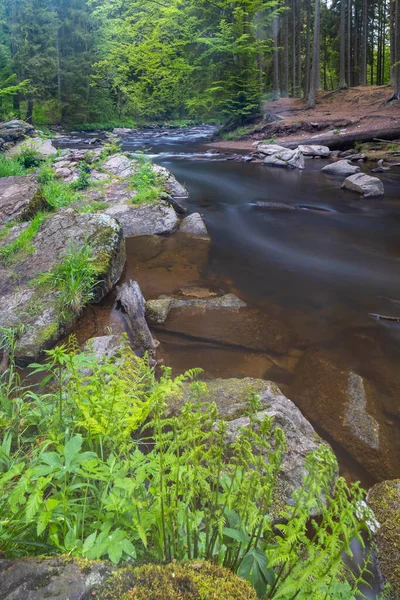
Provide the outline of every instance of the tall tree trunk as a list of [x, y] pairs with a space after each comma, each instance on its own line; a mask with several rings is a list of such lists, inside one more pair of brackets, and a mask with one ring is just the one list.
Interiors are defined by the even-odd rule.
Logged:
[[25, 121], [29, 123], [32, 123], [33, 114], [33, 110], [34, 104], [33, 94], [29, 94], [28, 96], [27, 103], [27, 110], [26, 114]]
[[307, 0], [306, 8], [307, 14], [307, 20], [306, 27], [307, 31], [306, 46], [305, 72], [304, 89], [304, 97], [307, 98], [309, 90], [310, 74], [310, 63], [311, 55], [310, 51], [311, 35], [311, 0]]
[[347, 39], [347, 83], [348, 87], [352, 87], [351, 66], [351, 51], [352, 29], [352, 0], [348, 0], [348, 16]]
[[297, 8], [298, 6], [297, 15], [297, 22], [298, 26], [297, 35], [297, 80], [298, 94], [297, 92], [298, 97], [301, 97], [302, 85], [302, 70], [301, 53], [302, 39], [301, 41], [302, 27], [301, 0], [297, 0]]
[[394, 73], [395, 53], [395, 20], [396, 4], [395, 0], [390, 0], [390, 76], [392, 85], [394, 85]]
[[395, 17], [395, 50], [393, 74], [394, 90], [393, 99], [400, 100], [400, 0], [396, 0]]
[[273, 100], [277, 100], [279, 97], [279, 61], [278, 38], [278, 31], [279, 27], [278, 22], [279, 17], [275, 15], [272, 22], [273, 34], [273, 87]]
[[283, 97], [289, 97], [289, 38], [288, 34], [289, 24], [288, 25], [289, 17], [289, 12], [287, 9], [284, 14], [284, 41], [283, 48], [284, 46], [283, 67], [283, 79], [284, 83], [283, 88]]
[[319, 70], [320, 64], [319, 60], [320, 34], [320, 0], [315, 0], [314, 21], [313, 50], [310, 86], [308, 97], [308, 108], [315, 108], [316, 96], [316, 92], [318, 88], [319, 78]]
[[291, 6], [292, 26], [292, 96], [295, 97], [296, 95], [296, 1], [292, 0]]
[[361, 66], [360, 81], [361, 85], [367, 85], [367, 46], [368, 30], [367, 32], [368, 24], [368, 0], [363, 0], [362, 17], [362, 36], [361, 59]]
[[340, 7], [340, 62], [339, 89], [347, 89], [346, 74], [346, 23], [346, 0], [341, 0]]

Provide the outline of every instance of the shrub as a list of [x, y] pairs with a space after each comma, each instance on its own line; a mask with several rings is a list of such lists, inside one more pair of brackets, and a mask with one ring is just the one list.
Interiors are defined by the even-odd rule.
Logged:
[[[183, 383], [197, 374], [195, 370], [172, 380], [169, 368], [157, 378], [144, 359], [137, 358], [126, 344], [113, 359], [95, 356], [61, 346], [49, 351], [47, 365], [34, 365], [34, 373], [45, 373], [44, 383], [55, 382], [46, 394], [11, 386], [8, 373], [3, 376], [0, 419], [3, 425], [3, 443], [0, 455], [3, 473], [0, 477], [0, 539], [3, 553], [16, 557], [29, 551], [44, 554], [59, 552], [94, 559], [108, 557], [115, 563], [131, 558], [156, 561], [207, 560], [229, 569], [250, 581], [260, 597], [289, 600], [353, 598], [363, 572], [353, 580], [343, 561], [343, 553], [351, 554], [351, 539], [360, 537], [372, 515], [362, 501], [364, 495], [358, 485], [348, 486], [341, 477], [331, 486], [337, 466], [331, 451], [323, 445], [307, 458], [307, 473], [291, 504], [283, 506], [278, 524], [270, 518], [276, 482], [285, 448], [284, 434], [269, 417], [258, 417], [259, 402], [257, 397], [249, 398], [247, 414], [251, 423], [240, 430], [235, 441], [230, 441], [227, 423], [219, 420], [216, 405], [201, 402], [205, 384], [192, 384], [191, 397], [177, 416], [168, 414], [168, 402], [181, 394]], [[17, 411], [10, 412], [10, 388]]]
[[33, 167], [38, 167], [43, 160], [39, 153], [33, 148], [28, 147], [23, 149], [21, 153], [19, 154], [18, 159], [21, 163], [25, 169], [29, 169]]

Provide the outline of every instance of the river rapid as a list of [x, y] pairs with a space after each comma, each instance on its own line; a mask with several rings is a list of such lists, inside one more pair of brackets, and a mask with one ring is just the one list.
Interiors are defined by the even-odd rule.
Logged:
[[[160, 355], [176, 374], [194, 366], [203, 368], [205, 378], [251, 376], [274, 380], [297, 405], [296, 365], [308, 351], [321, 350], [336, 356], [373, 386], [378, 396], [384, 398], [374, 415], [377, 424], [389, 431], [390, 449], [398, 464], [396, 476], [400, 475], [400, 323], [371, 319], [370, 312], [400, 317], [400, 168], [378, 175], [385, 185], [384, 198], [361, 200], [354, 194], [340, 189], [342, 179], [320, 172], [326, 160], [307, 160], [304, 171], [264, 167], [260, 164], [233, 161], [205, 142], [211, 131], [206, 127], [184, 132], [162, 132], [151, 130], [124, 137], [122, 150], [144, 152], [157, 163], [169, 169], [191, 194], [183, 203], [190, 213], [201, 212], [211, 237], [210, 249], [180, 240], [179, 234], [156, 241], [152, 237], [127, 239], [128, 260], [123, 279], [137, 279], [147, 300], [170, 293], [188, 284], [198, 283], [220, 291], [233, 292], [251, 306], [284, 323], [294, 334], [296, 341], [287, 355], [279, 356], [207, 342], [181, 332], [155, 331], [154, 335], [161, 342]], [[75, 330], [80, 342], [110, 330], [117, 334], [126, 328], [123, 315], [116, 308], [114, 295], [110, 294], [101, 304], [86, 311]], [[344, 473], [350, 478], [357, 477], [367, 486], [380, 478], [363, 471], [362, 460], [355, 461], [340, 445], [333, 443]], [[272, 210], [260, 208], [258, 202], [277, 202], [292, 206], [297, 210]], [[333, 442], [313, 412], [306, 415], [322, 435]], [[80, 144], [72, 138], [58, 144], [71, 146]], [[319, 401], [316, 386], [315, 405]]]

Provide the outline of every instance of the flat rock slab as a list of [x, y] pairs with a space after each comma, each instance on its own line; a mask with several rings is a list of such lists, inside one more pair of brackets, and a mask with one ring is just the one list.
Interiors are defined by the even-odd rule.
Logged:
[[[24, 331], [17, 344], [16, 358], [20, 364], [26, 364], [37, 358], [42, 351], [52, 346], [72, 326], [74, 318], [64, 324], [59, 313], [56, 293], [50, 290], [43, 291], [35, 288], [34, 281], [41, 272], [48, 272], [59, 263], [68, 253], [71, 246], [79, 248], [87, 241], [92, 251], [93, 260], [99, 269], [98, 284], [95, 288], [93, 301], [98, 302], [109, 292], [121, 276], [125, 260], [125, 248], [121, 225], [106, 214], [79, 214], [71, 209], [65, 209], [48, 218], [42, 225], [32, 242], [33, 250], [31, 254], [23, 255], [20, 260], [11, 266], [0, 270], [0, 295], [3, 308], [0, 314], [0, 325], [6, 327], [24, 325]], [[0, 245], [6, 245], [14, 234], [11, 228], [8, 238], [3, 239]]]
[[8, 222], [25, 218], [33, 209], [32, 204], [38, 191], [38, 185], [32, 178], [23, 176], [19, 177], [15, 176], [6, 177], [0, 178], [0, 227]]
[[304, 157], [300, 150], [296, 149], [296, 150], [285, 149], [277, 152], [273, 154], [266, 156], [262, 164], [266, 166], [273, 166], [277, 167], [293, 169], [293, 168], [304, 169]]
[[[121, 223], [125, 237], [129, 237], [147, 235], [164, 235], [171, 234], [178, 226], [179, 220], [174, 209], [166, 203], [162, 201], [157, 201], [152, 203], [140, 205], [134, 205], [131, 201], [130, 205], [125, 203], [115, 204], [103, 212], [108, 215], [113, 217]], [[107, 195], [105, 199], [107, 202]]]
[[347, 176], [352, 175], [361, 171], [360, 167], [352, 164], [347, 160], [342, 160], [329, 164], [325, 166], [321, 169], [323, 172], [335, 175]]
[[392, 433], [390, 428], [380, 416], [382, 412], [379, 395], [371, 383], [347, 367], [335, 353], [322, 350], [308, 350], [298, 362], [289, 394], [306, 416], [319, 425], [333, 440], [339, 444], [364, 468], [376, 478], [391, 477], [397, 472], [397, 457], [393, 455], [390, 441]]
[[138, 162], [130, 159], [126, 156], [122, 154], [115, 154], [109, 158], [103, 163], [102, 167], [106, 172], [121, 178], [126, 178], [132, 176], [135, 172]]
[[245, 303], [233, 294], [227, 294], [222, 296], [203, 299], [202, 298], [180, 299], [169, 296], [161, 297], [156, 300], [149, 300], [146, 304], [146, 316], [151, 323], [158, 324], [166, 323], [170, 310], [177, 308], [194, 308], [201, 309], [205, 311], [211, 309], [221, 309], [236, 310], [247, 307]]
[[100, 562], [79, 563], [74, 561], [60, 558], [48, 559], [39, 559], [34, 558], [21, 560], [0, 560], [0, 577], [1, 583], [0, 596], [2, 600], [43, 600], [47, 599], [70, 600], [84, 600], [91, 597], [91, 591], [96, 589], [107, 580], [113, 570], [112, 565]]
[[389, 481], [385, 481], [376, 485], [369, 491], [367, 499], [368, 504], [373, 511], [378, 522], [379, 526], [374, 533], [374, 540], [376, 544], [378, 561], [382, 577], [385, 583], [389, 583], [392, 589], [392, 595], [386, 596], [398, 600], [400, 597], [400, 479]]
[[205, 224], [200, 214], [198, 213], [194, 213], [183, 219], [181, 223], [179, 228], [180, 232], [189, 234], [191, 236], [209, 240], [210, 238]]
[[[249, 378], [239, 379], [218, 379], [206, 382], [209, 394], [201, 397], [206, 402], [215, 402], [218, 408], [220, 418], [229, 421], [228, 434], [232, 442], [236, 439], [240, 432], [240, 428], [248, 426], [251, 421], [245, 415], [248, 401], [251, 396], [255, 394], [259, 395], [262, 407], [258, 414], [259, 418], [265, 415], [274, 418], [274, 424], [279, 426], [284, 430], [288, 447], [283, 459], [283, 468], [279, 477], [278, 489], [281, 503], [289, 500], [296, 489], [301, 486], [305, 471], [305, 459], [308, 452], [315, 450], [322, 442], [309, 422], [291, 400], [284, 396], [276, 384], [265, 380]], [[185, 400], [190, 399], [190, 392], [186, 391]]]
[[342, 189], [347, 189], [358, 193], [367, 198], [370, 197], [376, 197], [384, 195], [384, 187], [382, 182], [379, 178], [370, 176], [366, 174], [362, 173], [357, 173], [350, 176], [345, 179], [342, 185]]
[[304, 156], [319, 157], [328, 157], [330, 154], [330, 150], [328, 146], [318, 145], [299, 145], [298, 148], [303, 154]]
[[17, 156], [21, 155], [24, 151], [29, 150], [37, 153], [42, 157], [46, 158], [53, 155], [57, 154], [57, 149], [53, 145], [51, 139], [34, 138], [30, 138], [32, 139], [22, 141], [15, 145], [8, 153], [12, 156]]
[[293, 343], [293, 334], [284, 323], [268, 317], [259, 310], [246, 307], [230, 306], [213, 306], [216, 301], [222, 302], [219, 298], [200, 301], [183, 301], [171, 308], [169, 304], [170, 299], [158, 299], [159, 303], [164, 302], [166, 318], [163, 323], [164, 315], [155, 326], [165, 330], [186, 335], [200, 340], [260, 351], [269, 351], [279, 354], [286, 353]]

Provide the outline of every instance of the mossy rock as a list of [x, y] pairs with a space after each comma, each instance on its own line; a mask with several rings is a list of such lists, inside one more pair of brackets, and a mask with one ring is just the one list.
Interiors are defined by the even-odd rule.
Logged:
[[[378, 521], [380, 526], [375, 535], [378, 557], [381, 573], [385, 583], [385, 597], [391, 600], [400, 600], [400, 479], [387, 481], [375, 485], [370, 491], [368, 495], [368, 503], [375, 515]], [[390, 587], [390, 593], [386, 591]]]
[[100, 600], [256, 600], [257, 596], [254, 590], [249, 583], [223, 568], [213, 564], [197, 561], [198, 562], [174, 563], [165, 566], [161, 565], [150, 564], [135, 568], [129, 567], [118, 571], [114, 573], [96, 596]]

